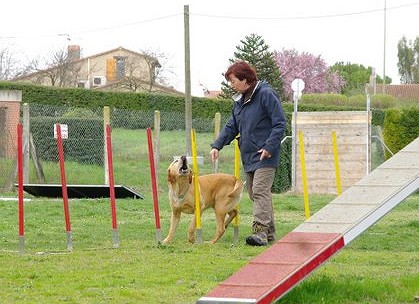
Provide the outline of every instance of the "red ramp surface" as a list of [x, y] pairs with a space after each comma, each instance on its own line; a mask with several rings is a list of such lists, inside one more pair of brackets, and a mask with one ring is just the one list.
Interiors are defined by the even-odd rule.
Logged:
[[286, 236], [256, 257], [245, 267], [244, 267], [222, 283], [205, 297], [202, 298], [196, 303], [270, 303], [285, 293], [294, 285], [305, 277], [344, 246], [343, 239], [340, 234], [324, 233], [309, 233], [291, 232]]

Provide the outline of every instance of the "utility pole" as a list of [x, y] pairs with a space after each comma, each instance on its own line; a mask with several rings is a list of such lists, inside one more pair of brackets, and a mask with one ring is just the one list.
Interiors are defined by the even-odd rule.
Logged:
[[383, 55], [383, 78], [382, 93], [385, 94], [386, 90], [385, 91], [386, 79], [386, 74], [385, 70], [386, 64], [386, 9], [387, 11], [386, 4], [386, 0], [384, 0], [384, 24], [383, 35], [384, 33], [383, 42], [384, 42], [383, 49], [384, 54]]
[[189, 28], [189, 5], [184, 5], [184, 37], [185, 59], [185, 121], [186, 143], [186, 154], [191, 157], [191, 141], [192, 119], [192, 112], [191, 91], [191, 87], [190, 64], [190, 51]]

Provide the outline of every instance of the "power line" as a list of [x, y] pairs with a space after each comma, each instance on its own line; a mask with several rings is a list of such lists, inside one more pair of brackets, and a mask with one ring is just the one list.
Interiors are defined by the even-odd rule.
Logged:
[[[321, 15], [294, 16], [286, 17], [265, 17], [243, 16], [219, 15], [215, 15], [200, 13], [192, 13], [191, 15], [199, 16], [203, 17], [223, 19], [230, 19], [253, 20], [298, 20], [319, 19], [332, 18], [359, 15], [381, 12], [385, 9], [379, 7], [378, 9], [374, 9], [362, 11], [353, 12], [345, 13], [340, 13]], [[406, 4], [391, 7], [387, 7], [387, 11], [389, 10], [393, 10], [419, 5], [419, 2]]]
[[76, 32], [69, 34], [60, 34], [62, 33], [56, 34], [45, 35], [29, 36], [0, 36], [0, 39], [18, 39], [27, 38], [34, 37], [32, 38], [41, 37], [66, 36], [75, 35], [77, 35], [91, 33], [118, 29], [121, 28], [133, 26], [140, 24], [148, 23], [160, 20], [167, 19], [181, 15], [183, 16], [183, 13], [179, 13], [177, 14], [167, 15], [149, 19], [141, 20], [135, 22], [116, 25], [112, 26], [96, 28], [83, 31]]
[[[285, 17], [265, 17], [243, 16], [221, 15], [216, 15], [201, 13], [190, 13], [190, 15], [201, 17], [222, 19], [249, 20], [298, 20], [321, 19], [343, 17], [349, 16], [369, 14], [383, 11], [383, 8], [379, 8], [370, 10], [358, 11], [345, 13], [341, 13], [318, 15], [293, 16]], [[80, 35], [90, 33], [99, 32], [118, 29], [157, 21], [171, 18], [183, 15], [183, 13], [176, 13], [178, 14], [173, 14], [154, 18], [146, 19], [128, 23], [105, 27], [101, 27], [77, 32], [70, 34], [73, 35]], [[414, 2], [412, 3], [399, 5], [391, 7], [387, 7], [387, 11], [399, 9], [419, 5], [419, 2]], [[28, 38], [28, 36], [0, 36], [0, 39], [17, 39]], [[33, 38], [40, 37], [51, 37], [56, 36], [61, 34], [50, 34], [52, 35], [47, 35], [29, 36]]]
[[129, 23], [113, 26], [98, 28], [80, 32], [74, 34], [89, 33], [103, 31], [112, 30], [125, 27], [135, 26], [135, 25], [147, 23], [165, 19], [167, 19], [181, 15], [183, 16], [183, 13], [178, 13], [176, 14], [168, 15], [149, 19], [141, 20], [135, 22]]

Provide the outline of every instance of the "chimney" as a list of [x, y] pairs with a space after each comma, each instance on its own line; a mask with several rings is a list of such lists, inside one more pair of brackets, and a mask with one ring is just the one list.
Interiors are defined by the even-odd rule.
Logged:
[[68, 45], [67, 52], [68, 50], [68, 61], [74, 61], [80, 59], [80, 46], [78, 45]]

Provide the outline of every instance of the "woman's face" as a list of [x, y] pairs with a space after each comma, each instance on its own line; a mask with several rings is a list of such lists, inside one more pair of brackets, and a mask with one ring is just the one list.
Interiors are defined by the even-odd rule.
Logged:
[[248, 86], [246, 79], [240, 80], [233, 74], [231, 74], [229, 78], [229, 82], [231, 86], [236, 92], [243, 93], [251, 86], [249, 84]]

